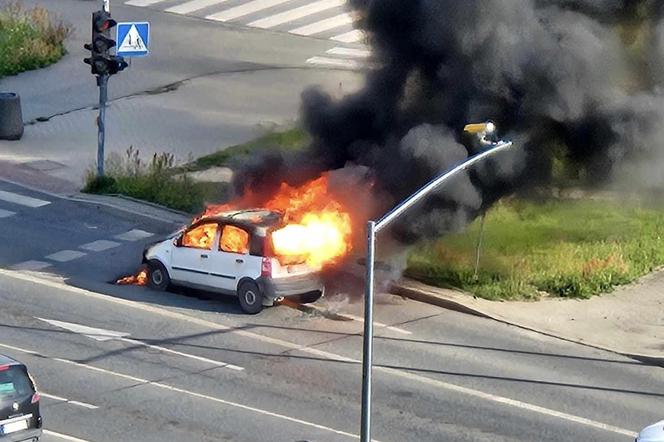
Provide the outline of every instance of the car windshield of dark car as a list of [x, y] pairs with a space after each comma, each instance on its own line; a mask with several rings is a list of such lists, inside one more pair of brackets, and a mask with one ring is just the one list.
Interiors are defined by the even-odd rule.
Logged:
[[0, 401], [2, 401], [30, 395], [34, 393], [33, 387], [25, 371], [20, 366], [12, 366], [2, 370], [0, 367]]

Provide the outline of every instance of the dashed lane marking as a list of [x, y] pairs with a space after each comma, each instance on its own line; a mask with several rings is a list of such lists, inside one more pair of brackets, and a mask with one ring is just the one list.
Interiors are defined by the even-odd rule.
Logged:
[[119, 240], [126, 241], [136, 241], [148, 238], [153, 236], [153, 233], [144, 231], [139, 229], [134, 229], [127, 232], [114, 236], [114, 238]]
[[120, 243], [112, 241], [104, 240], [98, 240], [79, 246], [79, 248], [90, 251], [95, 252], [99, 252], [104, 251], [120, 246]]
[[[70, 286], [31, 275], [0, 269], [0, 275], [11, 278], [58, 289], [94, 299], [101, 300], [156, 314], [173, 319], [185, 321], [215, 330], [221, 330], [241, 336], [277, 346], [287, 348], [291, 351], [299, 351], [330, 360], [359, 364], [361, 361], [333, 353], [267, 336], [261, 335], [241, 329], [202, 319], [135, 301], [118, 298]], [[636, 432], [589, 419], [524, 402], [437, 380], [409, 372], [386, 367], [375, 366], [373, 371], [378, 371], [445, 390], [456, 392], [481, 399], [568, 421], [605, 431], [632, 437], [637, 436]], [[25, 353], [35, 354], [29, 350]]]
[[[409, 335], [413, 335], [410, 331], [393, 326], [388, 325], [380, 322], [374, 321], [373, 324], [377, 327], [382, 328], [396, 332], [402, 334]], [[364, 323], [364, 318], [357, 316], [345, 313], [340, 313], [341, 316], [345, 316], [359, 322]]]
[[90, 442], [90, 441], [82, 439], [72, 436], [56, 432], [47, 429], [43, 429], [43, 434], [54, 437], [72, 442]]
[[55, 357], [50, 357], [35, 351], [0, 343], [0, 347], [6, 348], [15, 351], [28, 354], [84, 369], [117, 377], [141, 384], [159, 388], [213, 402], [267, 416], [321, 430], [355, 439], [359, 439], [359, 435], [354, 434], [311, 422], [262, 409], [230, 401], [217, 397], [191, 391], [176, 387], [160, 382], [156, 382], [126, 374], [66, 359]]
[[86, 253], [74, 250], [63, 250], [58, 252], [57, 252], [50, 255], [46, 256], [46, 259], [63, 263], [71, 261], [82, 257], [86, 255]]
[[31, 260], [23, 262], [14, 265], [10, 267], [12, 270], [21, 271], [37, 271], [51, 266], [51, 263], [35, 260]]
[[34, 208], [45, 206], [51, 204], [49, 201], [42, 200], [15, 193], [4, 191], [0, 191], [0, 199], [7, 202], [24, 206]]
[[98, 409], [99, 407], [94, 405], [83, 402], [71, 400], [59, 396], [46, 393], [40, 391], [40, 395], [43, 397], [61, 402], [67, 403], [89, 409]]

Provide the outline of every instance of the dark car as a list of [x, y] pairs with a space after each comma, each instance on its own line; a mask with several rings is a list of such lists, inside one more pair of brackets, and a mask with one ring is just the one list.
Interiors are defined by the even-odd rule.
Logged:
[[40, 397], [25, 365], [4, 355], [0, 355], [0, 438], [1, 442], [10, 441], [36, 441], [42, 436], [42, 421], [39, 404]]

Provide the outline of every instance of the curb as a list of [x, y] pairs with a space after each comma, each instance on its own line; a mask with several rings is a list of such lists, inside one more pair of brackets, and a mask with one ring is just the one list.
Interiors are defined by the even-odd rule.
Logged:
[[[398, 295], [421, 302], [438, 306], [446, 309], [484, 318], [492, 320], [550, 337], [596, 349], [609, 352], [627, 357], [649, 365], [664, 367], [664, 357], [660, 356], [625, 352], [612, 348], [599, 345], [591, 344], [581, 339], [567, 337], [522, 324], [504, 317], [491, 314], [476, 306], [469, 305], [473, 295], [456, 290], [449, 290], [459, 294], [455, 296], [448, 296], [433, 292], [433, 286], [431, 292], [425, 289], [426, 285], [422, 283], [408, 280], [403, 280], [393, 284], [390, 291]], [[409, 284], [415, 284], [424, 286], [422, 289], [406, 286]], [[469, 298], [463, 301], [462, 297]]]
[[100, 195], [92, 194], [78, 193], [67, 196], [60, 196], [61, 198], [72, 201], [90, 204], [95, 204], [106, 207], [149, 218], [154, 220], [176, 224], [186, 224], [190, 222], [194, 215], [172, 209], [158, 204], [140, 200], [122, 195], [116, 194], [110, 194]]

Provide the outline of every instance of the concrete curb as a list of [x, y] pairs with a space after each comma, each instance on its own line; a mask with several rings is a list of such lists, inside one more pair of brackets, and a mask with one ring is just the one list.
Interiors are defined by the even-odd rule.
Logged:
[[73, 195], [61, 197], [63, 198], [72, 201], [98, 205], [153, 219], [158, 221], [167, 222], [175, 224], [188, 224], [194, 216], [186, 213], [171, 209], [161, 205], [140, 200], [122, 195], [102, 195], [78, 193]]
[[664, 366], [664, 357], [660, 356], [626, 352], [613, 348], [589, 343], [579, 338], [575, 338], [554, 333], [523, 324], [505, 317], [488, 312], [474, 303], [474, 295], [455, 290], [449, 290], [449, 294], [440, 293], [440, 290], [434, 287], [430, 287], [420, 282], [405, 279], [394, 284], [391, 288], [391, 292], [407, 298], [441, 307], [446, 309], [489, 319], [547, 336], [624, 356], [634, 359], [649, 365]]

